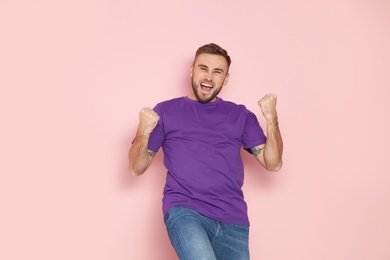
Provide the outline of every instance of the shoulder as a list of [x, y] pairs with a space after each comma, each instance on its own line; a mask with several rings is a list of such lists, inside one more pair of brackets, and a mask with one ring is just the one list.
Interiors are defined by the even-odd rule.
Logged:
[[165, 106], [179, 103], [183, 102], [184, 98], [185, 97], [178, 97], [174, 98], [167, 100], [162, 101], [158, 103], [157, 102], [157, 106]]
[[162, 101], [156, 104], [155, 108], [161, 108], [159, 109], [167, 108], [175, 106], [184, 102], [184, 97], [176, 97], [178, 98], [173, 98], [168, 100]]
[[169, 114], [171, 114], [173, 112], [180, 111], [183, 109], [185, 101], [185, 98], [183, 97], [179, 97], [175, 98], [167, 100], [157, 103], [158, 104], [154, 107], [154, 111], [155, 111], [161, 116], [168, 113]]
[[228, 110], [238, 112], [236, 113], [240, 113], [247, 114], [252, 112], [248, 110], [245, 105], [241, 104], [238, 104], [234, 102], [230, 101], [222, 100], [221, 98], [221, 102], [222, 106], [223, 107]]

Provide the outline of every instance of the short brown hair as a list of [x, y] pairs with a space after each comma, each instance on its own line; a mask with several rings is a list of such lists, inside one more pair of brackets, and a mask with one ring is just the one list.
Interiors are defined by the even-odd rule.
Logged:
[[228, 68], [230, 67], [231, 61], [230, 57], [225, 49], [214, 43], [209, 43], [198, 48], [195, 55], [195, 59], [194, 60], [202, 53], [219, 55], [223, 56], [226, 60], [228, 64]]

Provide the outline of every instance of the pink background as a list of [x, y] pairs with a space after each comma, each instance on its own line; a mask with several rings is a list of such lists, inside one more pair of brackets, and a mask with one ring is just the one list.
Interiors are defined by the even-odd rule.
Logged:
[[127, 171], [127, 153], [138, 123], [138, 111], [145, 106], [153, 107], [158, 101], [187, 94], [190, 90], [188, 72], [196, 48], [206, 43], [216, 42], [228, 50], [233, 60], [230, 81], [221, 94], [222, 98], [244, 104], [258, 115], [263, 125], [264, 121], [256, 103], [265, 93], [277, 93], [280, 124], [285, 143], [284, 168], [277, 174], [268, 173], [249, 155], [243, 154], [247, 172], [244, 187], [252, 225], [250, 243], [252, 259], [281, 260], [390, 260], [390, 168], [389, 164], [390, 126], [390, 2], [386, 0], [310, 0], [240, 1], [204, 0], [192, 1], [90, 0], [54, 1], [0, 0], [0, 118], [1, 122], [0, 149], [1, 259], [88, 259], [123, 260], [128, 259], [165, 260], [176, 259], [166, 234], [161, 211], [161, 199], [165, 173], [161, 151], [148, 171], [143, 177], [131, 177]]

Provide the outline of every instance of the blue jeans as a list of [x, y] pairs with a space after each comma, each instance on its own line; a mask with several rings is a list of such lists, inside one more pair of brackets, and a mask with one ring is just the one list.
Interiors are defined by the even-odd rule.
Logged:
[[180, 260], [246, 260], [250, 259], [249, 254], [248, 240], [249, 236], [249, 227], [245, 226], [222, 223], [211, 219], [204, 216], [191, 209], [183, 207], [173, 207], [166, 214], [164, 220], [170, 240]]

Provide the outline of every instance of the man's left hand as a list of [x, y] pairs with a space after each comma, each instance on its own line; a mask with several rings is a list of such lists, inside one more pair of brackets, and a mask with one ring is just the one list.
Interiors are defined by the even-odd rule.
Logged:
[[258, 101], [258, 105], [259, 105], [266, 120], [273, 120], [277, 118], [276, 106], [277, 102], [277, 96], [274, 94], [266, 94], [262, 99]]

